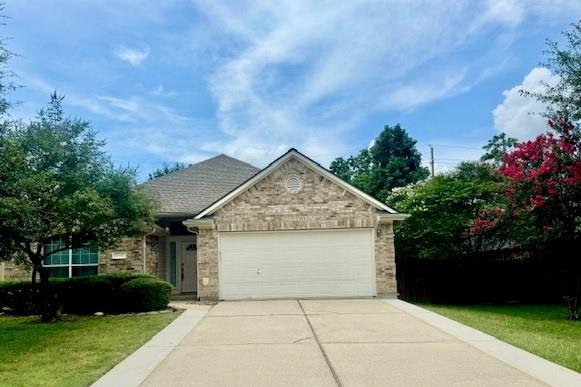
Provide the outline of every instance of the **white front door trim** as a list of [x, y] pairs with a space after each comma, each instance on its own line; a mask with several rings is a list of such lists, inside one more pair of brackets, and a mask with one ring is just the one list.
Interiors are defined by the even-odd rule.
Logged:
[[[191, 243], [197, 244], [197, 240], [196, 236], [192, 235], [179, 235], [177, 236], [170, 236], [166, 237], [165, 255], [166, 265], [166, 280], [171, 283], [171, 270], [170, 243], [175, 241], [176, 245], [176, 285], [174, 288], [172, 284], [173, 292], [178, 294], [182, 292], [181, 269], [181, 250], [182, 244]], [[196, 287], [198, 286], [194, 286], [194, 292], [196, 292]], [[197, 274], [197, 267], [196, 269], [196, 276]], [[197, 285], [197, 278], [195, 282]]]

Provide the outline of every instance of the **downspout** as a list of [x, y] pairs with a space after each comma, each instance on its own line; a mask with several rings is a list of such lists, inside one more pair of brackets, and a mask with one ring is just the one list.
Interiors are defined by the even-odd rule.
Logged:
[[[196, 244], [198, 247], [199, 239], [199, 230], [203, 228], [204, 229], [212, 229], [213, 225], [213, 221], [210, 217], [206, 219], [193, 219], [187, 220], [182, 222], [186, 227], [188, 231], [196, 236]], [[209, 277], [200, 277], [200, 270], [197, 270], [197, 274], [198, 278], [196, 287], [198, 300], [200, 300], [200, 295], [201, 293], [200, 284], [203, 288], [209, 284]], [[198, 248], [197, 253], [198, 254], [200, 250]], [[198, 257], [197, 255], [197, 262], [199, 263]]]
[[153, 228], [151, 232], [143, 234], [142, 242], [142, 246], [143, 266], [143, 273], [146, 274], [150, 274], [148, 273], [147, 272], [147, 259], [146, 250], [147, 252], [146, 243], [146, 238], [156, 232], [155, 228]]
[[194, 227], [186, 226], [188, 232], [192, 233], [192, 234], [196, 235], [197, 238], [198, 236], [198, 231], [194, 229], [196, 228]]

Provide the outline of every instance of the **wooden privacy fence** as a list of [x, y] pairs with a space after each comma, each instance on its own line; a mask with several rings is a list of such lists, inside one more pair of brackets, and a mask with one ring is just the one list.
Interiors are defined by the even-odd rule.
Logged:
[[504, 254], [488, 254], [480, 256], [459, 257], [446, 259], [402, 259], [397, 261], [397, 276], [399, 297], [407, 301], [438, 303], [491, 303], [524, 302], [528, 303], [561, 302], [561, 270], [557, 262], [546, 254], [538, 254], [534, 257], [519, 258], [513, 254], [508, 256]]

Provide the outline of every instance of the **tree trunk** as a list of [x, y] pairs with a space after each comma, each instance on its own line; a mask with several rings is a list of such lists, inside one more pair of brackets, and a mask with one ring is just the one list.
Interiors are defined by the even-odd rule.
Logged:
[[38, 268], [34, 267], [33, 268], [31, 276], [31, 281], [33, 288], [36, 284], [37, 270], [37, 269]]
[[565, 296], [565, 301], [567, 305], [568, 312], [568, 316], [569, 320], [579, 320], [579, 311], [578, 313], [579, 305], [579, 299], [581, 295], [581, 280], [578, 280], [576, 286], [572, 290], [571, 294]]
[[54, 322], [57, 318], [57, 308], [55, 296], [52, 291], [50, 287], [48, 270], [46, 268], [42, 267], [38, 269], [40, 277], [40, 314], [42, 322]]
[[563, 269], [564, 278], [563, 279], [564, 293], [564, 298], [567, 308], [569, 320], [579, 320], [579, 301], [581, 297], [581, 261], [576, 253], [581, 247], [579, 240], [573, 240], [558, 244], [556, 257], [563, 257], [565, 263]]

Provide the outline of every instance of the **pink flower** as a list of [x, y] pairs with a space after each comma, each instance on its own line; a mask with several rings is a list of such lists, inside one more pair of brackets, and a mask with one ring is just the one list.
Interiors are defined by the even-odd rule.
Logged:
[[531, 199], [531, 203], [534, 209], [542, 206], [545, 202], [544, 198], [540, 195], [537, 195], [532, 198]]

